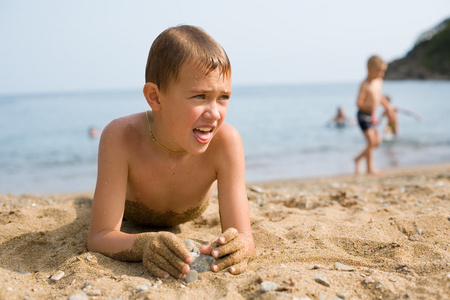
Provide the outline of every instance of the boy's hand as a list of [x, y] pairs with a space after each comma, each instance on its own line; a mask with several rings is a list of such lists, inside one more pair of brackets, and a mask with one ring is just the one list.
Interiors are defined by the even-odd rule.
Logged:
[[192, 259], [187, 248], [183, 242], [171, 232], [156, 232], [154, 233], [145, 233], [143, 237], [146, 240], [143, 248], [143, 256], [142, 260], [143, 264], [149, 271], [153, 275], [160, 278], [168, 278], [170, 275], [179, 279], [184, 278], [186, 274], [190, 270], [189, 265], [192, 261]]
[[211, 265], [211, 269], [214, 273], [229, 267], [229, 272], [235, 275], [243, 273], [246, 270], [248, 262], [252, 255], [250, 253], [250, 248], [253, 249], [253, 244], [250, 238], [246, 238], [245, 234], [241, 234], [234, 228], [228, 228], [218, 239], [214, 241], [208, 246], [201, 246], [199, 250], [202, 254], [210, 255], [219, 260]]

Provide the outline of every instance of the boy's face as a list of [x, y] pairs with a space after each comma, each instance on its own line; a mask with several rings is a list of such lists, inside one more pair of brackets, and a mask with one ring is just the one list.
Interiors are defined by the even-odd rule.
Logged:
[[161, 109], [160, 113], [165, 126], [166, 140], [162, 143], [172, 150], [184, 150], [192, 154], [199, 154], [205, 152], [212, 139], [219, 129], [225, 118], [229, 100], [231, 93], [231, 76], [226, 76], [220, 75], [218, 68], [206, 75], [206, 69], [197, 65], [191, 61], [183, 65], [176, 81], [170, 83], [166, 92], [161, 92], [159, 98], [161, 105]]
[[373, 79], [378, 78], [383, 78], [385, 74], [386, 68], [387, 70], [387, 65], [385, 64], [378, 66], [373, 66], [368, 68], [369, 72], [369, 77]]

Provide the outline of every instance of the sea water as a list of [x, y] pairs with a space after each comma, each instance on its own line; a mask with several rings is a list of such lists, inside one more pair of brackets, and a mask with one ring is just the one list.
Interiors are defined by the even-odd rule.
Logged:
[[[356, 114], [356, 102], [358, 83], [336, 83], [332, 84], [312, 84], [257, 86], [234, 86], [225, 121], [237, 128], [243, 139], [246, 161], [246, 181], [251, 182], [349, 174], [354, 171], [354, 157], [365, 147], [364, 137], [357, 124], [353, 124], [340, 128], [328, 124], [336, 113], [338, 107], [342, 107], [347, 115], [354, 118]], [[0, 96], [0, 193], [42, 193], [92, 191], [96, 184], [98, 138], [92, 138], [88, 131], [91, 126], [101, 129], [115, 118], [149, 109], [141, 91], [137, 89], [128, 91], [116, 91], [38, 95], [18, 95]], [[421, 122], [400, 112], [398, 116], [400, 128], [397, 138], [385, 142], [376, 150], [374, 159], [376, 167], [383, 168], [450, 162], [450, 127], [448, 119], [450, 115], [450, 81], [386, 81], [383, 91], [391, 97], [394, 106], [412, 111], [421, 116]], [[384, 120], [379, 126], [380, 133], [386, 124]], [[383, 112], [379, 107], [377, 117]], [[365, 171], [364, 161], [360, 170]]]

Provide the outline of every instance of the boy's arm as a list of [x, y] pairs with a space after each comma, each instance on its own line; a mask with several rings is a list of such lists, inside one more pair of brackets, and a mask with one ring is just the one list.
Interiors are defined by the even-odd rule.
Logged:
[[360, 86], [360, 88], [358, 94], [357, 101], [357, 105], [358, 109], [362, 111], [366, 111], [367, 108], [364, 105], [364, 101], [366, 97], [367, 91], [366, 85], [364, 81]]
[[188, 265], [192, 260], [186, 247], [174, 234], [167, 232], [162, 232], [135, 234], [128, 234], [120, 231], [124, 208], [128, 175], [128, 157], [126, 133], [120, 122], [116, 120], [107, 126], [102, 134], [99, 147], [98, 175], [91, 215], [91, 220], [88, 237], [88, 250], [102, 253], [116, 259], [127, 261], [143, 261], [144, 266], [156, 277], [167, 278], [169, 274], [177, 278], [182, 278], [190, 270]]
[[221, 143], [216, 147], [218, 167], [216, 171], [217, 173], [219, 207], [223, 234], [209, 247], [205, 247], [201, 249], [202, 253], [207, 254], [211, 253], [214, 257], [219, 258], [218, 262], [212, 265], [212, 271], [218, 271], [231, 266], [230, 271], [233, 274], [239, 274], [246, 270], [248, 259], [254, 255], [254, 246], [250, 223], [249, 209], [245, 183], [245, 159], [242, 141], [238, 132], [231, 126], [227, 124], [223, 124], [221, 130], [220, 137]]
[[[88, 239], [88, 250], [97, 252], [112, 254], [131, 249], [135, 240], [138, 235], [131, 235], [120, 232], [126, 193], [126, 189], [128, 170], [126, 147], [124, 148], [123, 133], [119, 119], [112, 122], [103, 130], [99, 145], [97, 182], [93, 201]], [[130, 260], [138, 260], [138, 257], [130, 257]]]
[[410, 116], [414, 117], [417, 121], [421, 121], [422, 119], [423, 118], [419, 115], [409, 110], [408, 110], [401, 108], [397, 107], [395, 108], [397, 112], [400, 112], [409, 116]]
[[395, 110], [391, 103], [384, 97], [382, 97], [381, 101], [381, 105], [385, 108], [385, 112], [388, 118], [388, 121], [391, 123], [395, 123], [396, 121], [396, 115]]

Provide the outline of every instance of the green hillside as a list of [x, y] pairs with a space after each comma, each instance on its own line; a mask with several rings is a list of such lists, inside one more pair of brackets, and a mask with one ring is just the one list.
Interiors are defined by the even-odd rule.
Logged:
[[385, 79], [399, 80], [402, 79], [441, 79], [450, 80], [450, 18], [448, 18], [434, 28], [421, 35], [412, 50], [403, 58], [391, 62], [386, 73]]

